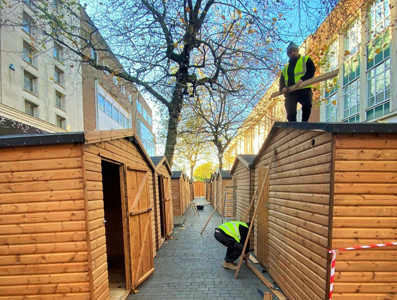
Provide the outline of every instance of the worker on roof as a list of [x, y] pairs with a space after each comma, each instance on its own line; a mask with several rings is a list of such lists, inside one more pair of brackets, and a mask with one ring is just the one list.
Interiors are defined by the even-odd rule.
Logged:
[[305, 86], [305, 87], [295, 91], [289, 92], [289, 87], [295, 85], [295, 87], [299, 87], [303, 81], [313, 78], [316, 68], [312, 60], [308, 55], [302, 56], [299, 53], [299, 48], [295, 43], [291, 42], [287, 48], [287, 54], [289, 58], [289, 61], [282, 71], [279, 82], [279, 90], [285, 97], [285, 106], [287, 114], [287, 118], [289, 122], [296, 122], [297, 104], [299, 102], [302, 106], [302, 122], [308, 122], [311, 112], [313, 95], [311, 86]]
[[[224, 268], [232, 270], [237, 270], [237, 266], [234, 262], [242, 253], [245, 241], [246, 241], [249, 229], [249, 223], [247, 224], [243, 222], [236, 221], [226, 222], [215, 229], [214, 238], [222, 244], [227, 247], [227, 250], [224, 261], [222, 265]], [[246, 261], [249, 256], [249, 239], [248, 242], [243, 259]]]

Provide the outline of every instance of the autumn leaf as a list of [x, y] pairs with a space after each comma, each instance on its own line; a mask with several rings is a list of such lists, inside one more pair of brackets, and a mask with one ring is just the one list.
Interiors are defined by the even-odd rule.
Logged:
[[224, 15], [221, 15], [221, 17], [224, 21], [226, 19]]
[[275, 22], [277, 21], [277, 18], [274, 17], [272, 20]]
[[375, 51], [376, 54], [379, 54], [381, 51], [380, 47], [379, 49], [378, 47]]
[[174, 43], [173, 45], [176, 49], [178, 47], [178, 43]]
[[280, 12], [279, 17], [281, 18], [283, 16]]
[[337, 103], [336, 99], [335, 101], [334, 99], [331, 103], [334, 105], [338, 104]]
[[49, 77], [50, 80], [53, 80], [53, 77]]
[[256, 13], [257, 13], [257, 9], [255, 8], [253, 8], [253, 12]]
[[368, 62], [371, 62], [373, 59], [374, 58], [370, 58], [369, 57]]
[[383, 46], [384, 49], [388, 44], [389, 43], [385, 43]]
[[188, 6], [185, 8], [186, 12], [190, 13], [190, 8]]
[[344, 56], [348, 56], [350, 53], [350, 51], [349, 50], [345, 50], [344, 55]]
[[135, 289], [131, 292], [134, 294], [136, 294], [140, 291], [136, 289]]

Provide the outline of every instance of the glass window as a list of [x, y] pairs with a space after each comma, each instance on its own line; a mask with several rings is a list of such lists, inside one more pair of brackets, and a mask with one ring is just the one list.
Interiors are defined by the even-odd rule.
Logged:
[[112, 117], [116, 122], [118, 121], [119, 111], [116, 107], [113, 106], [112, 109]]
[[143, 107], [143, 117], [146, 121], [148, 116], [146, 111]]
[[359, 20], [356, 20], [353, 24], [348, 30], [344, 39], [344, 50], [348, 52], [345, 52], [345, 57], [348, 58], [350, 57], [356, 53], [360, 50], [361, 38], [361, 24]]
[[327, 98], [325, 103], [326, 103], [325, 107], [326, 111], [326, 122], [337, 122], [338, 117], [337, 110], [338, 112], [337, 93], [333, 93], [330, 97]]
[[23, 13], [22, 26], [22, 28], [27, 34], [32, 35], [32, 30], [33, 22], [30, 16], [25, 13]]
[[148, 122], [151, 126], [152, 124], [152, 119], [148, 114]]
[[141, 115], [142, 113], [142, 106], [139, 100], [137, 98], [137, 110]]
[[90, 52], [91, 57], [96, 63], [97, 61], [97, 52], [92, 48], [91, 47]]
[[105, 100], [105, 113], [109, 116], [111, 117], [112, 115], [112, 104], [107, 100]]
[[31, 116], [35, 117], [36, 115], [37, 105], [29, 101], [25, 100], [25, 113], [26, 113]]
[[24, 71], [24, 88], [25, 90], [30, 92], [34, 94], [36, 93], [36, 84], [37, 78], [28, 72], [26, 71]]
[[351, 123], [354, 120], [358, 122], [359, 122], [360, 104], [360, 81], [357, 79], [347, 85], [343, 88], [344, 100], [344, 108], [343, 121], [350, 120]]
[[59, 84], [62, 85], [63, 85], [64, 76], [64, 72], [58, 68], [56, 67], [55, 66], [54, 77], [54, 81]]
[[113, 76], [113, 82], [117, 87], [118, 85], [118, 78], [115, 76]]
[[132, 97], [130, 93], [128, 96], [128, 101], [131, 102], [132, 102]]
[[144, 146], [150, 157], [155, 155], [155, 137], [153, 133], [145, 126], [141, 120], [139, 120], [140, 123], [141, 139]]
[[65, 96], [61, 93], [57, 91], [56, 92], [56, 97], [55, 106], [59, 108], [64, 110], [65, 108]]
[[337, 69], [338, 67], [339, 47], [339, 40], [335, 40], [329, 47], [327, 54], [327, 59], [328, 61], [326, 65], [326, 71], [329, 72]]
[[128, 129], [129, 127], [129, 119], [128, 118], [124, 116], [124, 122], [123, 126]]
[[65, 127], [66, 123], [66, 119], [62, 117], [57, 115], [56, 118], [56, 124], [58, 127], [65, 128], [66, 126]]
[[125, 86], [121, 86], [121, 91], [124, 96], [125, 94]]
[[124, 115], [120, 112], [119, 111], [118, 118], [118, 123], [122, 125], [124, 124]]
[[23, 51], [22, 56], [23, 60], [24, 60], [30, 64], [34, 65], [33, 64], [33, 61], [34, 49], [30, 44], [25, 41], [23, 43]]
[[62, 60], [62, 58], [63, 50], [61, 46], [60, 46], [56, 43], [54, 43], [53, 52], [53, 57], [57, 59], [58, 60]]
[[105, 111], [105, 98], [100, 94], [98, 94], [98, 107], [101, 111]]
[[369, 23], [368, 40], [372, 40], [378, 35], [384, 31], [389, 26], [390, 22], [390, 15], [389, 0], [375, 0], [369, 9], [368, 18]]

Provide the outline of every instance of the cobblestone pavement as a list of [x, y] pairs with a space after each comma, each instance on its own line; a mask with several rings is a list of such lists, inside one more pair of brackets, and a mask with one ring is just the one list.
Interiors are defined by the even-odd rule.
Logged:
[[[189, 207], [185, 214], [186, 218], [184, 227], [175, 227], [172, 234], [173, 239], [166, 241], [158, 252], [158, 256], [154, 261], [155, 273], [138, 288], [139, 293], [129, 295], [128, 300], [134, 300], [159, 299], [163, 300], [182, 299], [212, 300], [263, 299], [258, 292], [258, 288], [262, 291], [268, 291], [267, 287], [262, 283], [254, 273], [243, 264], [240, 270], [238, 279], [234, 279], [235, 271], [224, 269], [221, 265], [227, 249], [214, 239], [214, 228], [220, 225], [222, 220], [219, 214], [215, 213], [203, 234], [199, 235], [213, 210], [212, 206], [206, 205], [203, 210], [199, 210], [200, 216], [195, 216]], [[194, 202], [206, 202], [206, 199], [195, 199]], [[277, 300], [274, 294], [272, 299]]]

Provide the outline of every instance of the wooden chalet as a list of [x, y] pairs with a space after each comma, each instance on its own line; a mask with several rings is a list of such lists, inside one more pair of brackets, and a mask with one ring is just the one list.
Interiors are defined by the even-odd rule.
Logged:
[[216, 181], [217, 174], [216, 172], [212, 174], [211, 175], [211, 180], [210, 178], [211, 184], [210, 202], [210, 203], [215, 209], [216, 203], [216, 186], [217, 188]]
[[171, 178], [172, 193], [173, 205], [173, 212], [174, 216], [181, 216], [184, 214], [190, 203], [190, 194], [189, 183], [187, 180], [187, 176], [181, 171], [173, 171]]
[[0, 299], [123, 299], [154, 272], [153, 262], [154, 248], [153, 189], [152, 173], [154, 166], [133, 130], [113, 130], [107, 131], [16, 135], [12, 136], [0, 136], [0, 230], [1, 234], [0, 255]]
[[[281, 288], [288, 299], [310, 299], [321, 300], [328, 299], [330, 282], [330, 264], [331, 256], [327, 250], [349, 247], [397, 242], [397, 124], [377, 123], [287, 123], [276, 122], [252, 164], [255, 168], [256, 184], [259, 193], [263, 184], [262, 202], [258, 209], [255, 230], [255, 253], [261, 264], [267, 268], [270, 275]], [[332, 299], [355, 299], [376, 300], [397, 299], [397, 246], [346, 251], [337, 251], [336, 270]], [[271, 156], [275, 150], [275, 155], [268, 179], [264, 180]]]
[[208, 201], [210, 201], [211, 189], [211, 179], [205, 179], [204, 183], [205, 195], [205, 199]]
[[196, 181], [193, 183], [194, 189], [194, 197], [197, 198], [201, 198], [205, 197], [205, 182], [200, 181]]
[[153, 156], [155, 157], [150, 157], [155, 167], [154, 176], [153, 175], [154, 185], [154, 192], [155, 214], [155, 229], [156, 245], [158, 251], [164, 242], [166, 237], [170, 235], [174, 226], [173, 223], [173, 212], [172, 197], [171, 180], [172, 172], [170, 167], [165, 156]]
[[[215, 205], [216, 205], [221, 201], [223, 202], [218, 205], [218, 206], [217, 210], [220, 215], [224, 215], [225, 207], [225, 198], [227, 198], [227, 200], [231, 200], [230, 193], [230, 189], [228, 192], [227, 197], [223, 196], [226, 195], [227, 189], [226, 189], [230, 184], [231, 186], [232, 179], [232, 175], [230, 174], [230, 170], [219, 170], [216, 177], [216, 201]], [[233, 205], [232, 207], [229, 202], [228, 204], [227, 202], [226, 208], [227, 216], [231, 217], [230, 214], [234, 215], [235, 216], [236, 214], [235, 209], [237, 208]]]
[[[236, 203], [236, 220], [240, 221], [245, 222], [251, 221], [254, 209], [252, 204], [250, 212], [248, 215], [248, 210], [255, 193], [254, 189], [255, 187], [255, 173], [252, 167], [252, 163], [256, 155], [237, 155], [230, 172], [233, 178], [234, 183], [236, 187], [237, 202]], [[253, 251], [254, 249], [254, 231], [252, 231], [251, 236], [250, 250]]]

